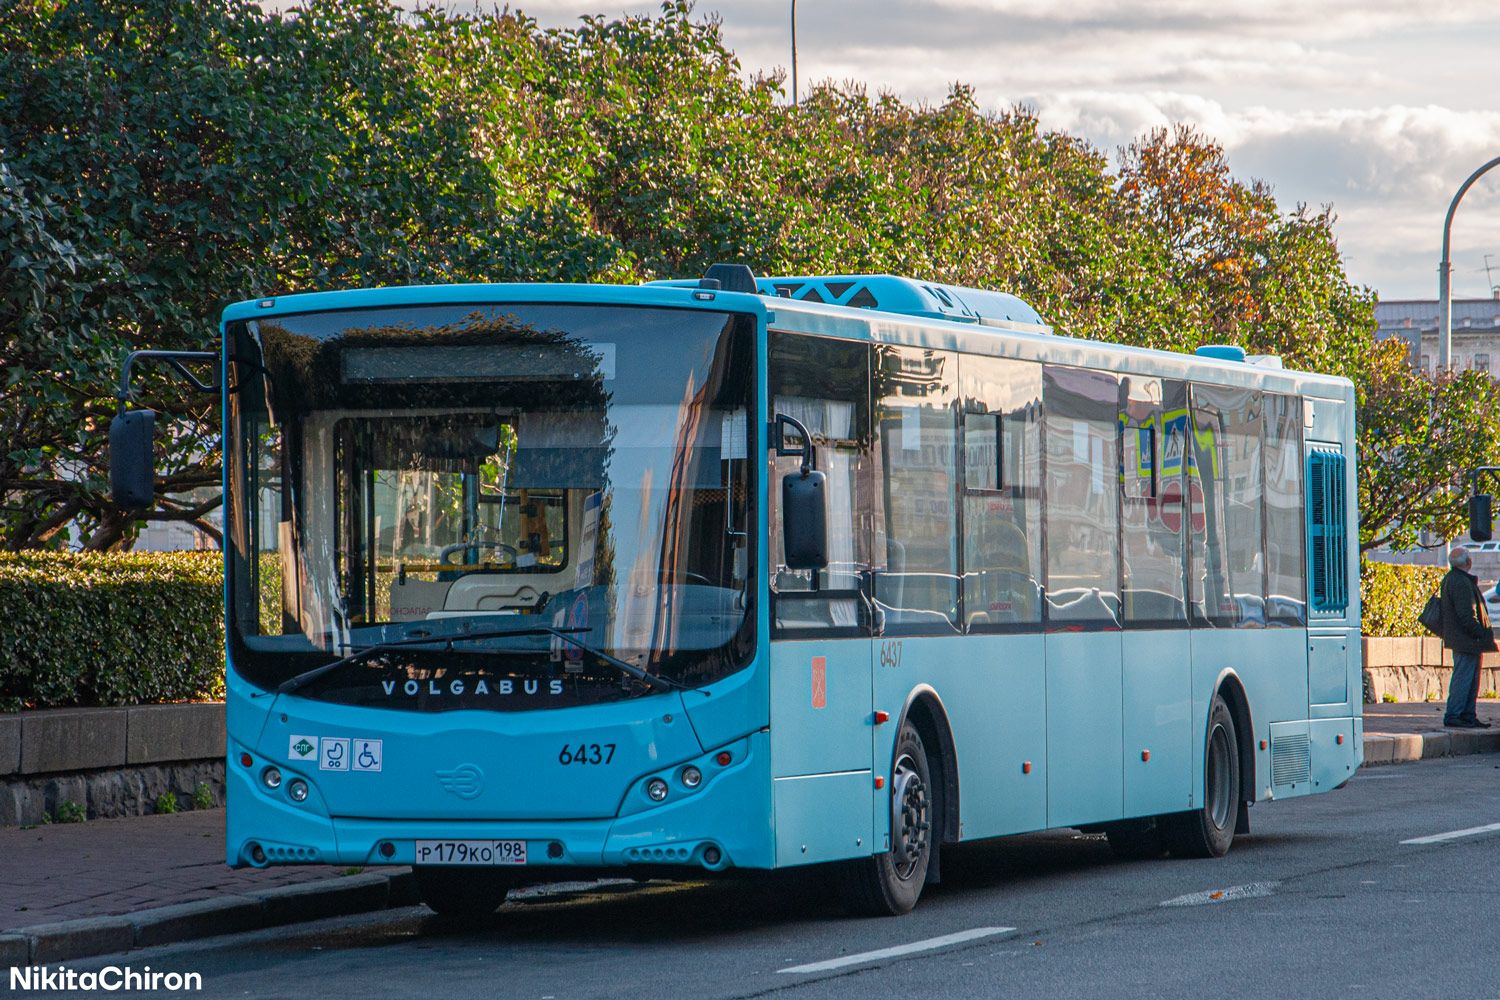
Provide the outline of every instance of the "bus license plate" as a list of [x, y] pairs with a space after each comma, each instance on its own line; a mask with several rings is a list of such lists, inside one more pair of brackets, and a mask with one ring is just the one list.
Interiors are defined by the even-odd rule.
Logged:
[[420, 840], [415, 842], [415, 863], [430, 865], [523, 865], [527, 864], [526, 840]]

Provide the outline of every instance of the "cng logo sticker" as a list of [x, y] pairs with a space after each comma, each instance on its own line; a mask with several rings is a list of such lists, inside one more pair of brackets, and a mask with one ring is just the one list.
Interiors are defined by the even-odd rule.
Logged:
[[293, 735], [290, 738], [289, 753], [290, 759], [296, 761], [310, 761], [317, 757], [318, 737]]
[[826, 668], [826, 656], [816, 656], [811, 659], [811, 705], [813, 709], [822, 709], [826, 707], [827, 699]]

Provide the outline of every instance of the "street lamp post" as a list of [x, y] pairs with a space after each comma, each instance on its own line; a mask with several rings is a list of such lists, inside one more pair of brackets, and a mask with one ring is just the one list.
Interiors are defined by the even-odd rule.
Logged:
[[1464, 195], [1480, 176], [1500, 164], [1500, 157], [1493, 159], [1472, 173], [1458, 190], [1451, 202], [1444, 223], [1440, 269], [1440, 283], [1438, 365], [1439, 371], [1446, 371], [1450, 368], [1451, 352], [1451, 277], [1450, 244], [1451, 226], [1457, 206]]
[[793, 93], [794, 105], [798, 104], [797, 63], [796, 26], [796, 0], [791, 0], [791, 54]]

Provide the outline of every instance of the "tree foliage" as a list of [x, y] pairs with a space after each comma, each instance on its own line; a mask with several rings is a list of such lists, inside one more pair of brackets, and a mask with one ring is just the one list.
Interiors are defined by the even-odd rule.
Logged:
[[1472, 370], [1428, 376], [1408, 363], [1402, 341], [1381, 342], [1357, 384], [1361, 462], [1359, 481], [1360, 531], [1362, 548], [1388, 544], [1399, 549], [1417, 546], [1419, 530], [1425, 528], [1445, 539], [1457, 538], [1466, 523], [1464, 501], [1471, 489], [1469, 470], [1482, 465], [1494, 465], [1500, 439], [1495, 420], [1500, 401], [1500, 389], [1487, 373]]
[[[1328, 211], [1282, 210], [1265, 185], [1237, 181], [1220, 146], [1188, 128], [1155, 130], [1110, 158], [1074, 136], [1045, 131], [1027, 108], [985, 114], [962, 85], [937, 107], [826, 85], [791, 107], [776, 76], [748, 76], [722, 42], [717, 22], [671, 0], [656, 18], [586, 19], [571, 29], [544, 29], [517, 13], [400, 12], [387, 0], [318, 0], [280, 15], [239, 0], [20, 0], [0, 9], [0, 249], [8, 265], [0, 282], [3, 365], [0, 539], [10, 547], [118, 545], [133, 529], [103, 498], [103, 438], [121, 358], [131, 347], [209, 348], [220, 308], [234, 299], [371, 284], [464, 280], [623, 281], [699, 276], [712, 261], [743, 261], [762, 273], [891, 272], [1013, 291], [1030, 300], [1061, 334], [1179, 350], [1217, 341], [1284, 356], [1292, 366], [1345, 374], [1361, 383], [1361, 460], [1372, 481], [1362, 539], [1409, 541], [1392, 523], [1444, 516], [1454, 497], [1434, 471], [1490, 442], [1483, 381], [1469, 376], [1429, 385], [1373, 343], [1372, 293], [1346, 279]], [[158, 372], [143, 380], [144, 401], [172, 416], [152, 519], [198, 521], [215, 499], [185, 500], [185, 491], [219, 482], [216, 411]], [[1399, 429], [1415, 396], [1456, 402], [1444, 433], [1408, 441]], [[1408, 468], [1415, 448], [1435, 465], [1424, 479]]]
[[[115, 545], [131, 526], [104, 498], [105, 447], [120, 362], [132, 348], [213, 349], [218, 311], [227, 301], [300, 289], [478, 276], [494, 211], [482, 165], [472, 154], [467, 121], [437, 115], [420, 66], [422, 50], [392, 7], [376, 2], [327, 3], [283, 19], [236, 0], [199, 3], [168, 0], [24, 0], [0, 9], [0, 231], [6, 264], [0, 298], [4, 382], [0, 420], [8, 431], [0, 465], [4, 539], [12, 549], [62, 543], [70, 521], [93, 549]], [[216, 409], [159, 374], [144, 373], [142, 400], [169, 417], [154, 520], [198, 520], [218, 501], [182, 501], [175, 495], [219, 483]]]

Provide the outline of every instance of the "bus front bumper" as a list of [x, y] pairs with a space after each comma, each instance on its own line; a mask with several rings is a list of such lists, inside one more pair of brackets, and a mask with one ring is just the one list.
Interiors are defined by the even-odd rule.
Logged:
[[[525, 841], [527, 869], [679, 865], [707, 869], [774, 867], [774, 855], [768, 734], [758, 732], [739, 742], [746, 750], [733, 764], [714, 774], [690, 794], [674, 786], [664, 801], [645, 806], [628, 800], [614, 817], [580, 820], [436, 820], [328, 817], [315, 788], [301, 804], [261, 786], [255, 773], [231, 762], [226, 771], [227, 801], [226, 862], [234, 867], [313, 863], [370, 866], [415, 864], [417, 841]], [[392, 813], [399, 813], [399, 801], [391, 803]]]

